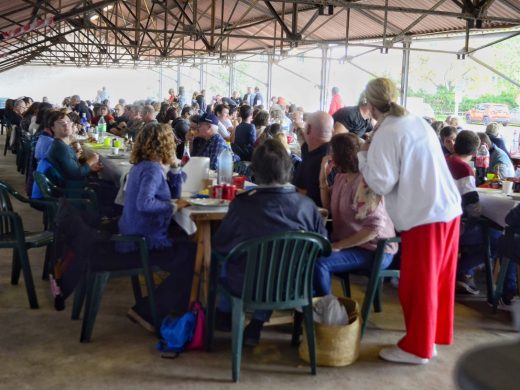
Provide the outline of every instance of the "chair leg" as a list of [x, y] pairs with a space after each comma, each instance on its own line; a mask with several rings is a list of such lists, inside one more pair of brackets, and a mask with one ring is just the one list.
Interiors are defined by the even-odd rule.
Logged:
[[491, 303], [492, 303], [493, 307], [493, 313], [496, 314], [499, 300], [502, 294], [505, 281], [507, 274], [507, 270], [509, 266], [510, 260], [504, 256], [501, 260], [500, 267], [499, 276], [498, 274], [497, 282]]
[[12, 260], [11, 279], [11, 283], [12, 285], [16, 285], [18, 284], [21, 271], [21, 266], [18, 251], [19, 250], [15, 248], [13, 249]]
[[377, 288], [376, 293], [374, 298], [373, 307], [374, 305], [374, 310], [376, 313], [380, 313], [382, 311], [381, 296], [381, 292], [383, 284], [384, 278], [379, 278], [379, 282], [377, 284]]
[[483, 231], [484, 237], [483, 236], [484, 246], [484, 251], [485, 257], [484, 262], [485, 266], [486, 278], [487, 298], [490, 303], [493, 298], [493, 289], [494, 291], [493, 282], [493, 271], [491, 255], [490, 242], [488, 228], [484, 227]]
[[74, 298], [71, 316], [71, 320], [78, 320], [80, 315], [85, 298], [87, 283], [87, 278], [83, 275], [74, 292]]
[[235, 383], [239, 382], [240, 374], [241, 358], [243, 343], [244, 321], [245, 315], [243, 309], [243, 304], [241, 299], [232, 298], [232, 378]]
[[48, 280], [49, 278], [50, 267], [51, 247], [52, 244], [50, 244], [46, 246], [45, 256], [44, 261], [42, 273], [42, 280]]
[[103, 293], [105, 287], [108, 281], [110, 274], [109, 272], [101, 272], [97, 273], [93, 273], [88, 276], [86, 300], [84, 315], [80, 339], [80, 342], [90, 342], [93, 329]]
[[349, 273], [344, 273], [346, 274], [341, 274], [341, 278], [340, 278], [344, 296], [347, 297], [351, 297], [351, 290], [350, 286]]
[[142, 298], [142, 293], [141, 286], [140, 284], [138, 275], [133, 275], [131, 276], [132, 290], [133, 290], [134, 298], [136, 302]]
[[160, 329], [161, 324], [160, 324], [155, 297], [155, 288], [153, 280], [152, 274], [149, 268], [144, 268], [143, 272], [147, 289], [148, 295], [148, 301], [153, 322], [156, 336], [160, 339], [161, 338]]
[[27, 293], [31, 309], [35, 309], [39, 308], [31, 270], [27, 252], [26, 247], [22, 248], [18, 248], [18, 257], [23, 274]]
[[312, 309], [312, 305], [307, 305], [309, 306], [303, 307], [303, 315], [305, 323], [305, 329], [307, 338], [309, 355], [310, 362], [311, 368], [311, 374], [316, 375], [317, 368], [316, 353], [316, 342], [315, 337], [313, 316]]
[[369, 311], [370, 313], [370, 308], [375, 302], [376, 295], [381, 284], [380, 277], [380, 266], [374, 268], [371, 274], [363, 302], [362, 307], [361, 314], [362, 320], [361, 337], [363, 337], [368, 321]]
[[303, 313], [297, 310], [294, 310], [293, 321], [293, 331], [292, 335], [291, 344], [294, 348], [295, 347], [299, 346], [300, 342], [300, 337], [302, 333]]

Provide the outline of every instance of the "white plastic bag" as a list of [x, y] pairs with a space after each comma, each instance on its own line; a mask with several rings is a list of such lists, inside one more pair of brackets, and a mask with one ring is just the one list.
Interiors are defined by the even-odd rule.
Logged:
[[349, 325], [349, 320], [348, 315], [344, 306], [338, 301], [337, 297], [331, 295], [327, 295], [321, 299], [314, 305], [313, 312], [313, 318], [315, 322], [325, 325]]

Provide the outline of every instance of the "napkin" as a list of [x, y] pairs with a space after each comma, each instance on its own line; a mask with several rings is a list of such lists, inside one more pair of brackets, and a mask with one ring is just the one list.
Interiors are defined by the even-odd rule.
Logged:
[[174, 211], [173, 218], [176, 223], [189, 235], [194, 234], [197, 230], [196, 224], [193, 221], [187, 208], [182, 208], [182, 209]]

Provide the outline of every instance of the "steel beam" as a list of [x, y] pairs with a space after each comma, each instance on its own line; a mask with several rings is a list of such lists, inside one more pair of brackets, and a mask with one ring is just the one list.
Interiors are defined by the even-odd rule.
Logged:
[[515, 86], [520, 88], [520, 82], [513, 79], [496, 69], [484, 62], [475, 57], [471, 54], [467, 54], [468, 57], [475, 62], [489, 70]]
[[321, 48], [322, 54], [322, 58], [320, 78], [320, 111], [327, 111], [326, 108], [328, 93], [329, 60], [328, 57], [329, 47], [326, 45], [322, 45]]
[[401, 79], [400, 98], [400, 105], [406, 107], [407, 103], [408, 91], [409, 73], [410, 57], [410, 50], [411, 43], [410, 39], [406, 39], [402, 42], [403, 46], [402, 67]]
[[271, 101], [272, 93], [272, 87], [273, 65], [273, 54], [268, 54], [267, 67], [267, 77], [266, 90], [267, 88], [266, 97], [266, 102], [265, 107], [267, 111], [270, 107], [269, 106]]

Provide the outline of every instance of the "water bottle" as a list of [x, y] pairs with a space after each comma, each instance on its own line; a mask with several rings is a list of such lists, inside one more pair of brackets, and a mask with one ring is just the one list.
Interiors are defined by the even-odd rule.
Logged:
[[232, 184], [233, 162], [233, 158], [231, 150], [228, 148], [224, 148], [219, 155], [217, 160], [218, 180], [218, 184]]
[[101, 137], [102, 136], [107, 132], [106, 131], [106, 124], [105, 120], [103, 116], [101, 116], [98, 122], [98, 131]]
[[83, 131], [84, 130], [87, 135], [90, 129], [90, 125], [86, 117], [86, 113], [83, 113], [81, 119], [80, 118], [80, 123], [82, 127]]
[[478, 181], [477, 185], [485, 181], [486, 173], [489, 166], [489, 161], [490, 157], [489, 152], [486, 144], [481, 144], [477, 152], [475, 165], [477, 170], [477, 177]]

